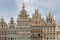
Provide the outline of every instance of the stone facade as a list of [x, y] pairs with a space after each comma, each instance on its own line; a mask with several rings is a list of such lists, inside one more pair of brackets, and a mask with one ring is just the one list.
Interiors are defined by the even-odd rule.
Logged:
[[8, 34], [7, 36], [8, 32], [8, 26], [4, 20], [3, 17], [2, 17], [0, 21], [0, 40], [8, 40]]
[[[40, 14], [38, 9], [36, 9], [33, 16], [31, 17], [33, 18], [29, 18], [29, 16], [25, 8], [25, 4], [23, 2], [22, 7], [22, 8], [17, 18], [17, 24], [15, 23], [13, 17], [11, 18], [9, 24], [8, 22], [8, 26], [6, 23], [3, 18], [4, 17], [1, 18], [0, 25], [0, 40], [59, 40], [60, 38], [59, 34], [60, 30], [59, 32], [60, 29], [59, 28], [60, 26], [58, 26], [57, 27], [56, 22], [51, 14], [51, 12], [49, 12], [47, 17], [45, 21], [44, 18], [41, 17], [41, 12]], [[59, 30], [58, 31], [58, 29], [59, 29]]]
[[8, 31], [8, 40], [17, 40], [17, 39], [16, 30], [17, 32], [16, 27], [16, 23], [15, 25], [14, 20], [15, 19], [11, 18], [9, 23], [8, 24], [8, 28], [9, 26]]
[[55, 38], [56, 36], [56, 40], [60, 40], [60, 20], [59, 23], [56, 28], [55, 30], [56, 32], [55, 31], [56, 35]]
[[52, 17], [50, 11], [49, 14], [47, 17], [44, 28], [44, 40], [55, 40], [55, 33], [56, 23], [53, 17], [53, 15]]
[[19, 16], [18, 14], [17, 23], [17, 28], [18, 30], [17, 29], [18, 40], [30, 40], [30, 22], [29, 15], [27, 15], [27, 11], [25, 10], [25, 6], [23, 2], [22, 9], [22, 11], [21, 9]]
[[41, 40], [43, 40], [43, 31], [44, 23], [44, 19], [41, 18], [41, 14], [39, 14], [38, 9], [36, 9], [34, 14], [31, 20], [31, 40], [38, 40], [36, 39]]

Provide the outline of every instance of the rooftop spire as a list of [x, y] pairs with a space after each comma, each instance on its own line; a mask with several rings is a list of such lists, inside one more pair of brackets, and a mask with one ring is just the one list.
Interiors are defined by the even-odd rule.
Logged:
[[3, 15], [2, 18], [3, 20]]
[[25, 8], [25, 4], [23, 2], [22, 4], [22, 10], [26, 9]]
[[51, 11], [49, 9], [48, 15], [51, 16]]
[[37, 14], [39, 10], [37, 9], [35, 9], [35, 11]]
[[4, 21], [3, 15], [0, 20], [1, 22], [5, 22]]
[[14, 21], [13, 17], [11, 17], [10, 22], [12, 25], [14, 22]]
[[1, 19], [2, 21], [3, 19], [3, 15]]
[[35, 10], [35, 15], [38, 16], [38, 11], [40, 10], [36, 9]]

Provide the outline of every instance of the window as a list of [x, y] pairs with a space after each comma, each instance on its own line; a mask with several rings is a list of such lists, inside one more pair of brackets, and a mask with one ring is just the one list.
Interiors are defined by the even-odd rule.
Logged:
[[54, 26], [54, 23], [53, 24]]
[[46, 27], [46, 22], [45, 25]]
[[48, 37], [47, 38], [48, 40]]
[[3, 30], [2, 33], [3, 35]]
[[34, 38], [34, 33], [33, 36]]
[[52, 38], [55, 39], [55, 37]]
[[5, 39], [6, 40], [6, 36]]
[[4, 40], [3, 36], [2, 39], [3, 40]]
[[28, 24], [25, 25], [28, 26]]
[[51, 20], [52, 22], [52, 17]]
[[11, 39], [12, 40], [12, 36]]
[[37, 35], [40, 37], [40, 34]]
[[57, 34], [60, 35], [60, 31], [58, 31]]
[[3, 24], [2, 27], [3, 29]]
[[49, 20], [50, 22], [50, 19]]
[[35, 23], [38, 24], [38, 23], [37, 19]]
[[5, 33], [6, 35], [6, 30]]
[[11, 21], [11, 24], [13, 24], [13, 21]]

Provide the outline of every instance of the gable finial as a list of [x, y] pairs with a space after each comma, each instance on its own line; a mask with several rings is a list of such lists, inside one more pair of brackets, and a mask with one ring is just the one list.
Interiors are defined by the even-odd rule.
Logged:
[[24, 11], [25, 6], [24, 2], [23, 4], [22, 2], [22, 8]]

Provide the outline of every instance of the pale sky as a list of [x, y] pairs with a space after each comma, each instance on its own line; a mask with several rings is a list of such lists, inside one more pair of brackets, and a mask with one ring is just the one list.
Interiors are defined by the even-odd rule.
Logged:
[[42, 18], [46, 19], [46, 17], [48, 13], [49, 9], [51, 12], [51, 13], [56, 21], [59, 21], [60, 17], [60, 0], [0, 0], [0, 19], [2, 15], [3, 16], [4, 16], [5, 21], [8, 23], [9, 23], [11, 17], [13, 17], [15, 22], [16, 22], [17, 17], [21, 9], [22, 4], [24, 1], [25, 5], [25, 8], [27, 12], [27, 13], [31, 18], [33, 13], [34, 14], [35, 9], [39, 9], [39, 13], [41, 14]]

